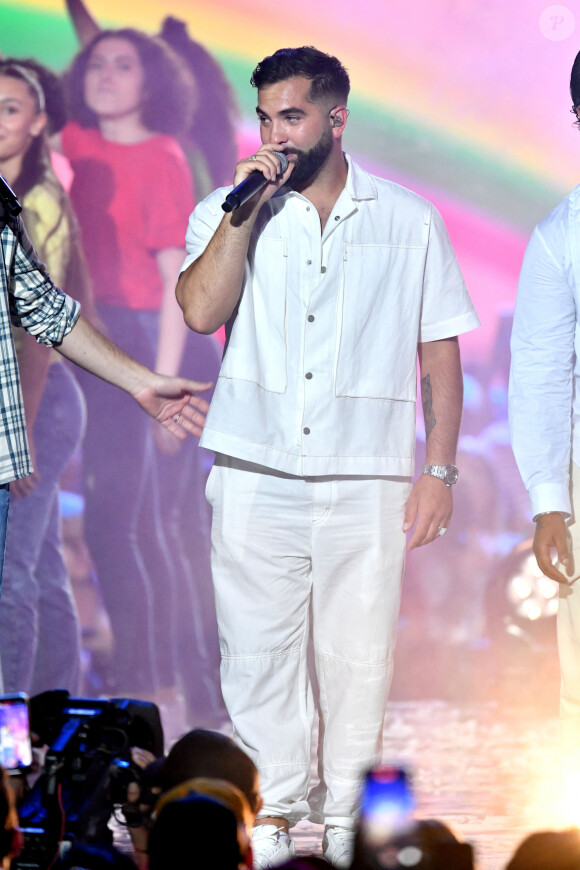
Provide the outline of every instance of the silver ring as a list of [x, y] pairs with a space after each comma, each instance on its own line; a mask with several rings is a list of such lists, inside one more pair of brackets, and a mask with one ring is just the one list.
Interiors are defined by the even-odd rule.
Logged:
[[446, 527], [439, 527], [437, 532], [438, 536], [442, 536], [446, 533], [447, 529]]
[[253, 161], [256, 161], [257, 160], [257, 156], [255, 154], [253, 155], [252, 155], [250, 159]]
[[177, 424], [182, 416], [182, 415], [180, 412], [173, 417], [173, 422]]

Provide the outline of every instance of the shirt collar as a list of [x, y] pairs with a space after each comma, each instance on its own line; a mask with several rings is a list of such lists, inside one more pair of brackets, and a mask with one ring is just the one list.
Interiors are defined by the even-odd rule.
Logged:
[[365, 200], [377, 198], [377, 188], [373, 176], [356, 164], [349, 155], [345, 154], [345, 158], [348, 166], [348, 172], [346, 184], [346, 189], [353, 200]]

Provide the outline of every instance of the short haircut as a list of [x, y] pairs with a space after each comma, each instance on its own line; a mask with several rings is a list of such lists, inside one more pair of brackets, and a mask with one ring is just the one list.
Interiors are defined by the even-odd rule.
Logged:
[[257, 812], [260, 797], [256, 790], [256, 782], [257, 768], [247, 754], [230, 739], [220, 733], [202, 729], [194, 729], [186, 734], [174, 745], [163, 764], [159, 779], [162, 789], [166, 791], [188, 780], [200, 777], [223, 779], [238, 787], [245, 796], [253, 812]]
[[293, 78], [302, 77], [310, 80], [309, 101], [314, 102], [330, 102], [336, 104], [346, 104], [350, 89], [350, 80], [346, 70], [338, 59], [311, 46], [305, 46], [298, 48], [284, 48], [263, 59], [255, 68], [251, 78], [251, 84], [258, 89]]
[[140, 120], [149, 131], [176, 135], [186, 128], [194, 108], [195, 90], [192, 78], [184, 63], [164, 41], [132, 28], [117, 29], [101, 31], [76, 57], [67, 75], [70, 112], [73, 119], [83, 127], [98, 127], [98, 117], [86, 104], [84, 94], [86, 72], [93, 49], [102, 41], [109, 38], [117, 38], [127, 40], [136, 48], [144, 73], [144, 89]]
[[148, 844], [149, 866], [152, 870], [164, 870], [168, 868], [207, 867], [222, 870], [237, 870], [241, 858], [238, 840], [238, 824], [233, 812], [221, 802], [205, 795], [193, 794], [168, 803], [161, 809], [151, 827]]

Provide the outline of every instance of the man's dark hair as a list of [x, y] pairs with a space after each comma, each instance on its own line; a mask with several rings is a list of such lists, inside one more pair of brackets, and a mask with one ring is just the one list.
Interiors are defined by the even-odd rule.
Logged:
[[125, 39], [135, 47], [144, 71], [143, 101], [141, 108], [141, 121], [150, 132], [177, 135], [186, 128], [194, 105], [195, 93], [193, 81], [184, 63], [162, 39], [150, 36], [131, 27], [117, 30], [105, 30], [98, 33], [95, 37], [76, 57], [66, 77], [68, 87], [70, 113], [73, 119], [83, 127], [98, 127], [97, 115], [86, 105], [84, 94], [86, 72], [93, 50], [101, 41], [111, 38]]
[[163, 764], [159, 779], [162, 789], [166, 791], [190, 779], [199, 778], [216, 778], [226, 780], [239, 788], [247, 799], [251, 809], [255, 813], [258, 809], [259, 795], [256, 791], [256, 779], [257, 769], [248, 755], [229, 738], [218, 732], [200, 729], [194, 729], [186, 734], [174, 745]]
[[577, 54], [572, 68], [570, 82], [570, 92], [573, 104], [571, 111], [575, 116], [575, 123], [580, 129], [580, 122], [576, 113], [576, 108], [580, 106], [580, 52]]
[[346, 70], [338, 59], [311, 46], [305, 46], [298, 48], [284, 48], [263, 59], [255, 68], [250, 81], [252, 85], [258, 89], [297, 77], [308, 78], [311, 82], [308, 98], [312, 102], [330, 101], [335, 104], [346, 103], [350, 89], [350, 80]]

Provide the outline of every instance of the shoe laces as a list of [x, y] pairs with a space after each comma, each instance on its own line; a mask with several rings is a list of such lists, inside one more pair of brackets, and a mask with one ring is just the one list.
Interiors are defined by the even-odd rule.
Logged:
[[338, 827], [332, 827], [327, 830], [327, 847], [331, 847], [335, 854], [335, 858], [351, 857], [353, 852], [353, 831], [346, 829], [342, 829]]
[[289, 836], [282, 827], [278, 828], [273, 825], [259, 825], [254, 828], [252, 832], [252, 843], [259, 847], [260, 855], [264, 857], [268, 857], [276, 852], [280, 843], [288, 844]]

